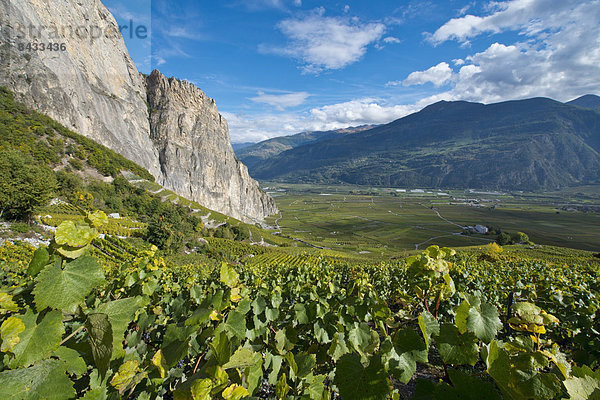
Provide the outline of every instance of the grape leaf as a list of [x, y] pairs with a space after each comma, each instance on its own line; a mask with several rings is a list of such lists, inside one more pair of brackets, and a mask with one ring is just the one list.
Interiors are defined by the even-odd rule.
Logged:
[[467, 324], [469, 313], [471, 306], [467, 301], [463, 300], [459, 306], [455, 310], [455, 324], [461, 334], [466, 333], [468, 329]]
[[113, 377], [109, 383], [120, 392], [118, 393], [122, 395], [126, 392], [134, 388], [140, 382], [145, 378], [147, 372], [141, 372], [139, 369], [139, 361], [135, 360], [127, 361], [120, 366], [117, 373]]
[[101, 314], [107, 314], [112, 327], [113, 345], [112, 356], [112, 360], [122, 357], [125, 353], [123, 347], [124, 333], [134, 316], [136, 311], [143, 306], [143, 302], [141, 298], [138, 297], [134, 298], [134, 297], [117, 300], [102, 304], [96, 308], [95, 312]]
[[193, 382], [191, 386], [191, 392], [193, 400], [211, 400], [212, 380], [207, 378], [208, 379], [199, 379]]
[[263, 365], [263, 361], [262, 357], [260, 357], [257, 364], [248, 368], [246, 368], [245, 373], [248, 391], [252, 394], [259, 386], [263, 378], [263, 371], [262, 367]]
[[78, 225], [73, 221], [66, 221], [59, 225], [56, 231], [55, 240], [58, 245], [64, 245], [77, 248], [86, 246], [92, 242], [98, 235], [97, 231], [87, 225]]
[[222, 394], [223, 399], [228, 400], [239, 400], [247, 396], [249, 396], [249, 392], [243, 387], [236, 384], [232, 384], [232, 385], [225, 389]]
[[8, 352], [12, 353], [15, 345], [17, 345], [20, 341], [19, 335], [25, 330], [25, 325], [22, 320], [15, 317], [10, 317], [4, 321], [0, 327], [0, 336], [2, 340], [2, 344], [0, 350], [3, 352]]
[[86, 296], [90, 293], [92, 289], [102, 283], [105, 278], [102, 268], [95, 258], [90, 256], [86, 256], [77, 259], [67, 264], [63, 270], [58, 263], [42, 271], [36, 279], [36, 285], [33, 293], [35, 297], [36, 306], [40, 311], [48, 307], [55, 309], [73, 312]]
[[386, 399], [391, 390], [391, 386], [384, 369], [379, 356], [373, 356], [370, 360], [368, 367], [365, 368], [362, 364], [360, 358], [357, 354], [348, 354], [341, 357], [336, 366], [334, 382], [338, 388], [341, 396], [344, 400], [373, 400]]
[[432, 335], [438, 336], [440, 331], [439, 323], [431, 313], [427, 311], [418, 316], [418, 323], [424, 338], [425, 342], [427, 348], [429, 348], [430, 340]]
[[66, 365], [63, 361], [55, 360], [45, 360], [29, 368], [6, 371], [0, 373], [0, 398], [7, 400], [32, 400], [36, 399], [61, 400], [75, 398], [76, 393], [73, 388], [73, 384], [68, 378], [66, 374]]
[[476, 343], [477, 339], [474, 334], [468, 332], [461, 335], [456, 327], [452, 325], [444, 324], [441, 329], [439, 338], [437, 339], [439, 352], [444, 362], [448, 364], [458, 365], [467, 364], [474, 365], [479, 359], [479, 349]]
[[498, 331], [502, 329], [503, 325], [499, 318], [497, 308], [494, 306], [487, 303], [482, 303], [480, 309], [473, 307], [469, 310], [467, 321], [467, 327], [469, 331], [474, 333], [479, 339], [486, 343], [491, 342], [495, 337]]
[[15, 357], [10, 363], [10, 368], [22, 367], [26, 367], [34, 363], [49, 357], [59, 346], [61, 340], [65, 330], [62, 321], [62, 313], [58, 311], [52, 311], [45, 315], [45, 316], [38, 326], [37, 322], [38, 314], [35, 314], [29, 309], [25, 315], [15, 316], [25, 324], [25, 330], [19, 336], [20, 342], [14, 346], [13, 351]]
[[67, 372], [76, 376], [79, 377], [87, 372], [87, 365], [83, 359], [77, 351], [70, 348], [64, 346], [60, 346], [56, 351], [54, 351], [53, 355], [64, 361], [67, 366]]
[[41, 247], [35, 251], [32, 259], [28, 267], [27, 273], [30, 277], [34, 277], [40, 272], [49, 264], [50, 260], [50, 256], [48, 251], [45, 247]]
[[260, 354], [254, 352], [246, 348], [240, 348], [233, 354], [227, 363], [223, 365], [224, 369], [240, 368], [244, 368], [251, 367], [257, 364], [261, 358]]
[[163, 355], [162, 350], [158, 350], [153, 357], [152, 356], [151, 362], [159, 371], [161, 378], [165, 378], [169, 369], [165, 358]]
[[387, 339], [382, 346], [382, 350], [387, 350], [388, 356], [386, 361], [390, 372], [395, 378], [404, 383], [408, 383], [416, 371], [417, 362], [424, 363], [428, 361], [428, 354], [427, 347], [416, 331], [410, 329], [406, 329], [396, 333], [394, 337], [391, 349], [387, 349], [389, 346]]
[[92, 351], [92, 355], [97, 368], [100, 373], [101, 377], [104, 377], [108, 369], [113, 351], [113, 330], [107, 314], [97, 313], [88, 315], [85, 326], [88, 333], [88, 338]]
[[231, 288], [233, 288], [237, 286], [239, 282], [239, 275], [232, 266], [226, 263], [222, 263], [220, 271], [220, 279], [222, 283]]
[[240, 339], [244, 340], [246, 333], [246, 319], [244, 315], [235, 310], [230, 312], [225, 323], [226, 330]]
[[283, 373], [280, 378], [276, 386], [275, 391], [276, 397], [278, 400], [282, 400], [287, 398], [287, 395], [290, 389], [290, 388], [287, 382], [287, 378], [285, 373]]
[[103, 211], [99, 210], [96, 211], [87, 215], [87, 218], [92, 225], [97, 228], [101, 227], [104, 225], [109, 223], [109, 221], [108, 217]]

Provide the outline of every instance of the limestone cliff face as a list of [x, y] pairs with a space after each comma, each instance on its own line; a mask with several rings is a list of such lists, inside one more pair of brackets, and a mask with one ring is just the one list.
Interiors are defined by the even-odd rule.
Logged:
[[[155, 176], [160, 173], [157, 154], [148, 135], [148, 118], [143, 81], [128, 53], [114, 17], [98, 0], [0, 0], [0, 20], [1, 24], [0, 85], [7, 87], [15, 93], [18, 100], [58, 121], [69, 128], [86, 136], [118, 152], [149, 170]], [[51, 42], [66, 45], [66, 51], [43, 51], [19, 50], [18, 44], [25, 45], [32, 42], [47, 44]], [[104, 34], [92, 39], [92, 29], [100, 29]], [[72, 29], [82, 29], [77, 35], [73, 33]]]
[[255, 210], [262, 210], [266, 216], [277, 212], [274, 201], [260, 189], [257, 183], [249, 176], [247, 168], [236, 158], [231, 145], [227, 123], [218, 111], [215, 101], [191, 83], [172, 78], [167, 78], [156, 69], [146, 80], [148, 102], [150, 110], [150, 135], [158, 150], [162, 173], [159, 183], [184, 196], [208, 207], [243, 220], [257, 219]]
[[[118, 152], [144, 167], [165, 187], [215, 210], [248, 222], [260, 220], [277, 211], [273, 200], [261, 191], [257, 183], [248, 176], [247, 168], [236, 159], [230, 144], [227, 124], [219, 114], [213, 100], [191, 84], [166, 78], [157, 72], [146, 78], [138, 72], [119, 33], [117, 23], [106, 7], [98, 0], [0, 0], [0, 84], [14, 91], [18, 100], [58, 121], [64, 125]], [[20, 50], [17, 45], [31, 43], [66, 43], [65, 51], [42, 51]], [[84, 29], [73, 35], [69, 29]], [[56, 28], [63, 29], [56, 38]], [[102, 35], [95, 34], [92, 30], [100, 30]]]

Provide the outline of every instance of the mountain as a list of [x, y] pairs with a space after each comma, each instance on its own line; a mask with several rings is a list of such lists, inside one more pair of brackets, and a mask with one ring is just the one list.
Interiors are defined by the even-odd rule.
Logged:
[[373, 128], [373, 124], [364, 126], [354, 127], [329, 131], [315, 131], [305, 132], [289, 136], [279, 137], [271, 139], [236, 150], [236, 154], [245, 165], [251, 170], [267, 160], [288, 150], [309, 144], [313, 144], [343, 136], [364, 131]]
[[592, 95], [584, 95], [565, 104], [577, 106], [582, 108], [586, 108], [595, 110], [600, 111], [600, 96]]
[[232, 143], [232, 147], [233, 149], [236, 153], [241, 150], [247, 147], [249, 147], [256, 144], [255, 142], [244, 142], [240, 143]]
[[[189, 83], [165, 77], [156, 70], [149, 77], [139, 73], [128, 52], [114, 17], [99, 0], [64, 0], [56, 3], [39, 0], [0, 1], [0, 19], [4, 22], [0, 34], [0, 85], [14, 92], [18, 101], [52, 118], [67, 127], [119, 153], [148, 170], [160, 185], [207, 207], [247, 222], [262, 220], [265, 216], [278, 212], [275, 203], [248, 174], [247, 169], [236, 159], [231, 145], [226, 121], [219, 113], [213, 100]], [[65, 44], [63, 50], [29, 51], [21, 46], [28, 42]], [[78, 27], [75, 33], [65, 28]]]
[[467, 102], [440, 102], [429, 106], [419, 112], [385, 125], [353, 135], [347, 135], [287, 150], [250, 169], [257, 179], [293, 182], [345, 183], [395, 187], [412, 186], [530, 190], [551, 189], [575, 185], [600, 183], [600, 113], [568, 105], [544, 97], [486, 105]]

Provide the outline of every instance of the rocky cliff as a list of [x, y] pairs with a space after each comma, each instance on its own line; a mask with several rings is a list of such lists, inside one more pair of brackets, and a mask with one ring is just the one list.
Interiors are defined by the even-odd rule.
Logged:
[[[165, 187], [215, 210], [249, 222], [262, 219], [276, 211], [274, 201], [259, 189], [258, 184], [250, 178], [245, 167], [235, 157], [230, 145], [227, 124], [219, 114], [213, 100], [207, 98], [204, 93], [190, 84], [167, 78], [156, 72], [147, 78], [138, 72], [127, 50], [115, 19], [99, 0], [0, 0], [0, 84], [15, 92], [17, 99], [31, 107], [50, 116], [64, 125], [116, 151], [144, 167]], [[26, 47], [31, 42], [65, 44], [64, 49], [36, 51]]]
[[196, 201], [207, 207], [245, 220], [255, 218], [255, 210], [263, 210], [267, 214], [276, 213], [276, 208], [272, 199], [262, 192], [255, 181], [249, 177], [247, 168], [236, 158], [231, 145], [227, 123], [218, 111], [215, 101], [191, 83], [172, 78], [167, 78], [156, 69], [146, 80], [147, 96], [150, 112], [150, 135], [158, 151], [162, 173], [159, 183], [183, 196]]

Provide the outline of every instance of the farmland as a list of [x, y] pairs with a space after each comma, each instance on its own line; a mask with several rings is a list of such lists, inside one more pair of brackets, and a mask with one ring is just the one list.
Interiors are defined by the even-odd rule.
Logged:
[[399, 255], [433, 245], [457, 247], [485, 245], [495, 240], [495, 235], [470, 234], [465, 236], [463, 227], [481, 225], [511, 233], [525, 232], [536, 245], [558, 246], [591, 251], [599, 251], [597, 239], [600, 234], [600, 213], [597, 208], [600, 203], [600, 191], [593, 187], [582, 188], [568, 192], [535, 194], [519, 193], [482, 193], [474, 191], [397, 191], [393, 189], [375, 189], [347, 186], [310, 187], [305, 185], [266, 185], [276, 198], [282, 215], [269, 218], [269, 223], [281, 231], [282, 235], [300, 239], [315, 246], [364, 254]]

